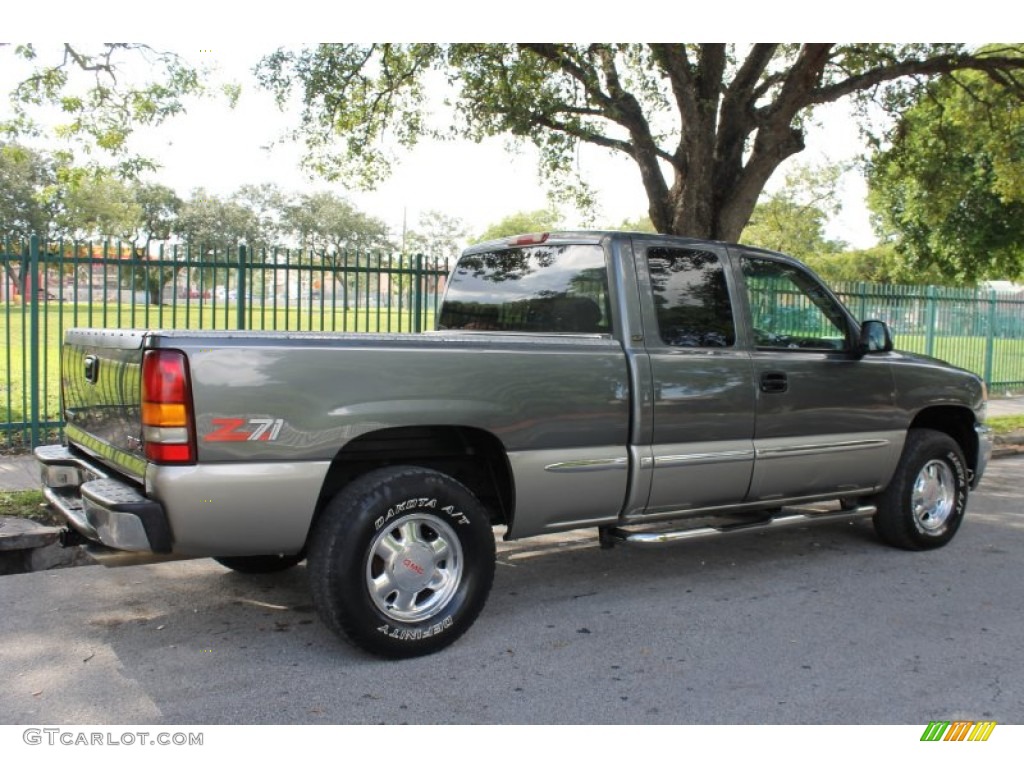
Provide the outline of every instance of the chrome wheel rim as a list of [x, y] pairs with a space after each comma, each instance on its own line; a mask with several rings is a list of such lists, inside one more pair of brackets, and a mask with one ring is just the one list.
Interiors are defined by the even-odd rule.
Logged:
[[371, 542], [366, 568], [366, 581], [368, 592], [375, 606], [385, 615], [400, 622], [411, 623], [427, 620], [439, 614], [448, 605], [460, 584], [463, 566], [463, 556], [460, 541], [451, 526], [434, 516], [415, 514], [396, 521], [381, 529]]
[[955, 501], [955, 483], [951, 468], [942, 461], [934, 460], [927, 463], [920, 471], [913, 485], [911, 503], [915, 521], [920, 529], [928, 533], [936, 533], [945, 526], [954, 509]]

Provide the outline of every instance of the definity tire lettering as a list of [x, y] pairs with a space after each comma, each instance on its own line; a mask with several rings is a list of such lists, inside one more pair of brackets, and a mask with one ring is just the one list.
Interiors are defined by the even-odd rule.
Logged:
[[384, 625], [378, 626], [378, 631], [390, 638], [404, 641], [425, 639], [439, 634], [453, 626], [454, 621], [451, 617], [447, 617], [440, 622], [430, 627], [422, 629], [408, 629]]

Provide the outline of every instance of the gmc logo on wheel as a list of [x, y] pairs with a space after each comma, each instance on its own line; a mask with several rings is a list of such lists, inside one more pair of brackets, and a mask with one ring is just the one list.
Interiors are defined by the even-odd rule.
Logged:
[[424, 569], [408, 558], [403, 561], [403, 565], [410, 570], [420, 575], [424, 575]]

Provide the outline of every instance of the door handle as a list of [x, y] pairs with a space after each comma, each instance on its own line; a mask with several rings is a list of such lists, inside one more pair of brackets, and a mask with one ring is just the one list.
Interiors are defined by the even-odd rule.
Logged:
[[788, 389], [788, 378], [786, 373], [782, 372], [766, 372], [761, 374], [760, 381], [760, 388], [762, 392], [769, 393], [785, 393]]

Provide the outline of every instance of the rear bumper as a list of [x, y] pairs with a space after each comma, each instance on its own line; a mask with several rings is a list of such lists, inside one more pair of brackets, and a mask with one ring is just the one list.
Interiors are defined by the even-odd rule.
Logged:
[[113, 549], [136, 552], [171, 553], [173, 541], [170, 527], [163, 505], [144, 496], [139, 486], [115, 476], [98, 464], [64, 446], [43, 446], [35, 449], [34, 454], [40, 465], [43, 493], [49, 504], [66, 519], [70, 527], [89, 540]]

